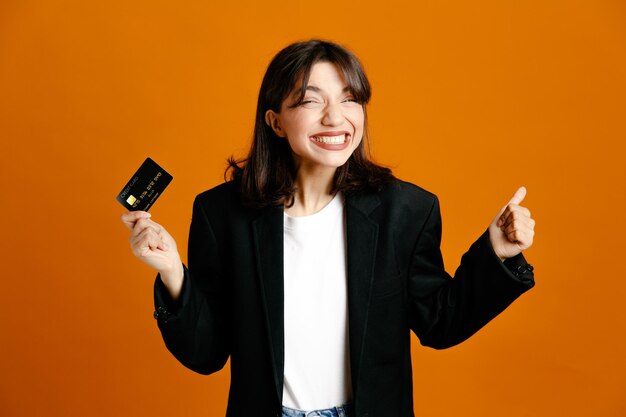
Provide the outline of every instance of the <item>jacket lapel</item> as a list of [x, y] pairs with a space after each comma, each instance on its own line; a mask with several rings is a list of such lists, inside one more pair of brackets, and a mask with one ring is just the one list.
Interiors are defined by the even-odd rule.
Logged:
[[369, 215], [380, 203], [378, 196], [374, 194], [361, 196], [346, 196], [347, 270], [349, 332], [350, 346], [350, 359], [353, 394], [355, 399], [358, 386], [358, 379], [361, 363], [369, 309], [370, 295], [372, 285], [378, 234], [378, 224], [370, 219]]
[[272, 358], [272, 367], [274, 374], [275, 386], [279, 401], [282, 401], [284, 361], [284, 310], [283, 231], [283, 206], [264, 209], [260, 217], [253, 221], [253, 231], [257, 268], [259, 272], [261, 295], [265, 310], [266, 328], [270, 343], [269, 347]]

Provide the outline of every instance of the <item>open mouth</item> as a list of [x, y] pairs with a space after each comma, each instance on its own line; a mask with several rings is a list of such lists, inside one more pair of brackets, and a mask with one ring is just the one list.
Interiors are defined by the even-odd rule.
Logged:
[[330, 144], [343, 144], [347, 139], [347, 135], [345, 134], [340, 134], [342, 135], [330, 136], [315, 136], [311, 137], [311, 139], [319, 143]]
[[348, 141], [349, 135], [345, 133], [343, 133], [336, 135], [325, 135], [311, 136], [311, 140], [318, 143], [322, 144], [335, 145], [340, 145], [345, 143]]

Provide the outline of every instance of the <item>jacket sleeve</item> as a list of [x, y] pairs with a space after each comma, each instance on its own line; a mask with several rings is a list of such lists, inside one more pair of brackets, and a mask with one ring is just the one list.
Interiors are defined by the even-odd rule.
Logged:
[[531, 268], [521, 254], [502, 263], [493, 250], [486, 230], [463, 256], [461, 262], [453, 278], [445, 272], [440, 248], [441, 238], [441, 219], [438, 199], [435, 197], [430, 212], [417, 241], [413, 252], [408, 281], [409, 306], [410, 312], [409, 318], [411, 327], [423, 345], [439, 349], [453, 346], [468, 338], [501, 312], [523, 293], [534, 286], [534, 277]]
[[227, 307], [226, 285], [222, 275], [217, 241], [200, 200], [195, 198], [189, 238], [189, 268], [184, 268], [184, 282], [180, 298], [174, 303], [158, 275], [154, 287], [155, 317], [167, 348], [182, 364], [194, 371], [204, 374], [210, 374], [223, 368], [229, 356], [229, 325]]

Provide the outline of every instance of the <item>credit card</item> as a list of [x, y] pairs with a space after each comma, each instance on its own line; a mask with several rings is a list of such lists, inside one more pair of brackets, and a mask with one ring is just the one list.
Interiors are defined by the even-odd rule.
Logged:
[[127, 209], [131, 211], [137, 211], [139, 210], [148, 211], [169, 184], [173, 177], [149, 157], [148, 157], [139, 168], [127, 184], [118, 195], [116, 199]]

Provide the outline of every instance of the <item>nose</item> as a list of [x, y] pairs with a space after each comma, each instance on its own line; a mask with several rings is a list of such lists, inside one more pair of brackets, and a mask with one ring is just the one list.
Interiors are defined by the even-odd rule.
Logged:
[[343, 121], [344, 116], [342, 111], [341, 106], [335, 103], [330, 103], [325, 106], [323, 117], [321, 121], [323, 125], [331, 126], [335, 126], [340, 125]]

